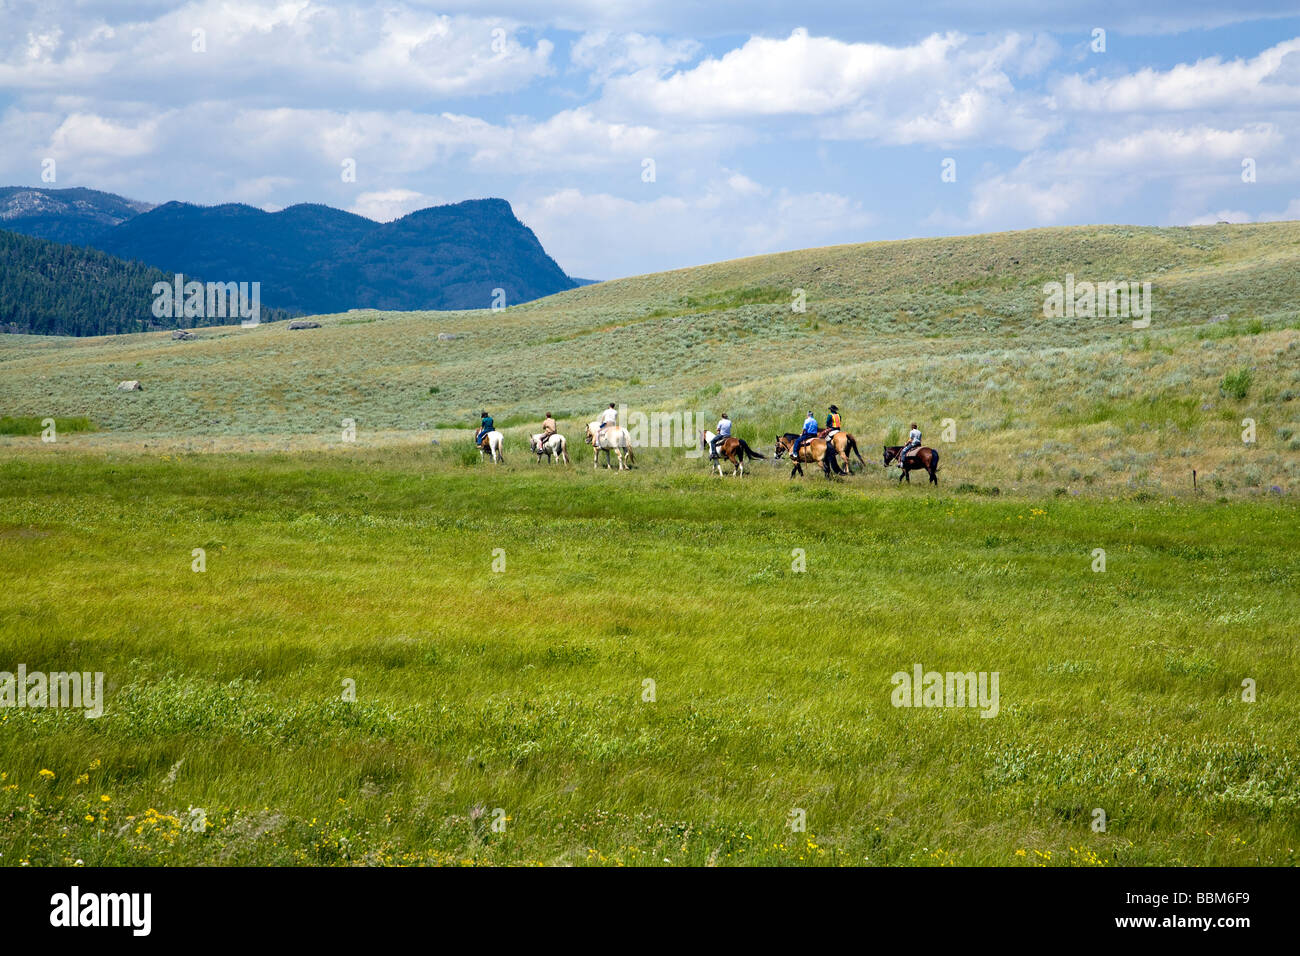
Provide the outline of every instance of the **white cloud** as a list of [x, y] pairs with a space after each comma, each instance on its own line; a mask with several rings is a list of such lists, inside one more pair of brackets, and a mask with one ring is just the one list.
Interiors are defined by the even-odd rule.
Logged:
[[[915, 222], [955, 232], [1101, 220], [1170, 221], [1300, 217], [1295, 111], [1300, 102], [1300, 37], [1237, 59], [1201, 56], [1212, 38], [1169, 39], [1157, 67], [1141, 68], [1149, 50], [1118, 43], [1086, 73], [1058, 74], [1081, 36], [1035, 33], [1032, 4], [980, 8], [975, 35], [965, 10], [945, 13], [938, 33], [912, 9], [892, 10], [889, 25], [812, 0], [792, 7], [765, 0], [726, 9], [670, 0], [632, 0], [615, 8], [600, 0], [565, 0], [541, 13], [517, 0], [494, 0], [490, 13], [466, 0], [388, 0], [377, 6], [358, 0], [192, 0], [0, 0], [0, 181], [37, 182], [43, 157], [58, 159], [59, 185], [91, 185], [145, 200], [244, 201], [270, 208], [313, 200], [387, 220], [448, 197], [504, 195], [571, 271], [601, 277], [809, 245], [914, 233]], [[1124, 34], [1125, 10], [1068, 0], [1069, 18], [1106, 23], [1116, 38]], [[896, 185], [920, 168], [946, 202], [925, 220], [927, 187]], [[933, 171], [943, 155], [959, 158], [962, 182], [941, 187]], [[1171, 0], [1157, 0], [1171, 23], [1199, 19]], [[1242, 185], [1240, 162], [1257, 159], [1259, 183]], [[657, 162], [657, 183], [641, 181], [644, 158]], [[340, 163], [355, 160], [356, 183], [341, 181]], [[1171, 66], [1176, 49], [1196, 49], [1199, 57]], [[205, 30], [206, 53], [192, 51], [194, 30]]]
[[572, 274], [598, 278], [611, 278], [777, 251], [861, 240], [874, 218], [853, 198], [829, 193], [797, 193], [764, 187], [739, 174], [732, 174], [689, 193], [659, 195], [652, 199], [633, 200], [605, 193], [568, 188], [515, 205], [518, 215], [533, 228], [547, 249]]
[[661, 77], [647, 71], [612, 79], [606, 86], [604, 107], [692, 121], [749, 120], [776, 117], [818, 117], [827, 120], [816, 128], [822, 135], [879, 140], [888, 143], [943, 143], [981, 139], [988, 145], [1004, 142], [1020, 145], [1036, 143], [1057, 124], [1051, 115], [1033, 115], [1029, 107], [1039, 97], [1025, 97], [1017, 91], [1011, 77], [1041, 71], [1057, 50], [1050, 38], [1012, 34], [977, 40], [957, 33], [933, 34], [914, 44], [896, 47], [875, 43], [847, 43], [831, 37], [816, 37], [801, 29], [782, 39], [755, 37], [718, 58], [710, 58], [689, 69]]
[[348, 211], [381, 222], [388, 222], [423, 208], [443, 204], [443, 200], [417, 191], [404, 189], [392, 189], [380, 191], [361, 193]]
[[693, 58], [700, 49], [699, 43], [691, 39], [666, 40], [637, 33], [616, 33], [607, 30], [585, 33], [571, 46], [570, 62], [588, 73], [593, 83], [602, 83], [614, 75], [648, 70], [657, 75], [677, 64]]
[[156, 147], [158, 140], [158, 124], [156, 120], [145, 120], [134, 124], [114, 121], [97, 115], [85, 113], [72, 113], [65, 118], [49, 138], [49, 150], [54, 155], [76, 159], [88, 156], [95, 158], [101, 157], [124, 158], [146, 155]]
[[1107, 78], [1078, 74], [1061, 79], [1053, 90], [1059, 106], [1071, 110], [1115, 113], [1138, 111], [1175, 111], [1279, 107], [1291, 110], [1300, 109], [1300, 37], [1276, 45], [1251, 58], [1225, 61], [1218, 57], [1205, 58], [1190, 64], [1179, 64], [1167, 70], [1147, 68], [1122, 76]]
[[[84, 12], [68, 19], [68, 29], [42, 29], [48, 12], [33, 10], [21, 42], [0, 43], [0, 87], [26, 91], [99, 92], [107, 81], [121, 94], [174, 103], [218, 95], [274, 96], [279, 102], [331, 101], [338, 104], [380, 94], [432, 96], [475, 96], [516, 90], [551, 72], [552, 42], [542, 38], [531, 44], [522, 41], [518, 22], [494, 17], [432, 15], [411, 6], [356, 3], [323, 4], [305, 0], [270, 5], [243, 0], [200, 0], [156, 17], [110, 25]], [[12, 26], [17, 12], [3, 14]]]

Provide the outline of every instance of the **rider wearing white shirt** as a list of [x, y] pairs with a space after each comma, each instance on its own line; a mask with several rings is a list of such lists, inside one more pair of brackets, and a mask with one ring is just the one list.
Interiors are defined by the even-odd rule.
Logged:
[[915, 449], [920, 447], [922, 442], [922, 435], [917, 425], [917, 423], [913, 422], [909, 434], [908, 442], [902, 449], [898, 457], [899, 466], [902, 467], [905, 456]]
[[601, 415], [599, 420], [602, 431], [607, 425], [617, 425], [618, 413], [614, 403], [611, 402], [606, 410]]
[[732, 423], [724, 411], [718, 423], [717, 429], [717, 433], [710, 443], [710, 458], [713, 459], [717, 457], [717, 444], [725, 438], [731, 437], [731, 433]]

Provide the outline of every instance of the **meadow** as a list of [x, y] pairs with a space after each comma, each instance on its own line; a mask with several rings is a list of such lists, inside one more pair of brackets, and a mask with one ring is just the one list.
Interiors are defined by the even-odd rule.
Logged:
[[[306, 863], [909, 864], [1292, 864], [1300, 830], [1295, 605], [1299, 519], [1290, 502], [1007, 498], [894, 487], [874, 472], [841, 482], [793, 481], [762, 466], [745, 481], [706, 478], [702, 462], [650, 465], [620, 476], [584, 467], [472, 466], [422, 447], [346, 454], [14, 457], [0, 466], [0, 562], [6, 582], [0, 657], [34, 669], [103, 671], [108, 705], [98, 720], [67, 711], [0, 710], [0, 851], [6, 864]], [[1000, 673], [1000, 712], [989, 720], [973, 709], [893, 707], [891, 674], [925, 669]], [[193, 549], [205, 549], [206, 570], [193, 571]], [[1258, 699], [1243, 701], [1245, 679], [1257, 682]], [[806, 831], [789, 828], [795, 811], [806, 813]]]
[[[810, 250], [586, 287], [496, 313], [354, 313], [322, 318], [320, 330], [204, 328], [192, 342], [155, 334], [79, 340], [0, 336], [0, 670], [103, 672], [107, 701], [97, 720], [72, 711], [0, 707], [0, 864], [9, 865], [311, 864], [794, 865], [1293, 865], [1300, 834], [1300, 668], [1295, 639], [1300, 563], [1295, 395], [1300, 388], [1300, 223], [1176, 230], [1100, 227]], [[717, 478], [679, 449], [642, 449], [632, 472], [594, 471], [577, 429], [609, 400], [651, 410], [729, 411], [756, 449], [833, 400], [843, 408], [871, 466], [850, 478], [789, 480], [787, 468], [755, 461], [746, 479]], [[1102, 279], [1157, 275], [1151, 328], [1097, 319], [1042, 320], [1041, 285], [1068, 270]], [[997, 716], [969, 707], [895, 707], [893, 674], [924, 670], [999, 674]], [[943, 456], [939, 487], [899, 486], [879, 464], [878, 445], [917, 417]], [[538, 466], [524, 450], [526, 430], [548, 409], [560, 415], [575, 463]], [[507, 431], [507, 464], [480, 465], [467, 437], [483, 405]], [[955, 441], [938, 443], [940, 419], [955, 420]], [[805, 289], [807, 312], [790, 312], [792, 289]], [[57, 441], [41, 441], [43, 418], [56, 419]], [[128, 377], [145, 383], [139, 394], [113, 390]], [[1256, 442], [1242, 442], [1243, 418], [1256, 421]]]

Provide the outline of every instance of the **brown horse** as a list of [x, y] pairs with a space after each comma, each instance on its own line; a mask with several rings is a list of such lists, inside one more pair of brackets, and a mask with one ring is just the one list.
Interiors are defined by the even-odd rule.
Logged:
[[[850, 454], [856, 455], [864, 470], [867, 465], [861, 455], [853, 435], [843, 430], [838, 430], [828, 438], [833, 444], [838, 454], [845, 459], [845, 470], [848, 474], [852, 474], [851, 467]], [[824, 429], [819, 432], [818, 437], [826, 439], [831, 429]]]
[[[826, 477], [830, 479], [832, 469], [837, 476], [844, 474], [837, 461], [837, 453], [834, 446], [822, 439], [811, 438], [804, 441], [800, 446], [797, 460], [792, 456], [794, 464], [790, 477], [794, 478], [795, 474], [803, 475], [802, 463], [816, 463], [820, 464]], [[776, 437], [774, 457], [779, 460], [793, 448], [795, 441], [799, 436], [794, 433], [786, 433]]]
[[[723, 476], [722, 463], [724, 459], [733, 465], [733, 476], [738, 476], [744, 473], [744, 462], [747, 455], [750, 460], [756, 459], [765, 460], [765, 456], [753, 451], [742, 438], [728, 436], [717, 443], [718, 458], [715, 465], [718, 475]], [[701, 448], [706, 451], [710, 448], [710, 444], [715, 436], [712, 431], [703, 431], [702, 436]]]
[[[917, 469], [928, 472], [930, 483], [938, 484], [936, 475], [939, 459], [939, 453], [932, 448], [923, 446], [913, 452], [901, 463], [903, 472], [899, 479], [900, 483], [905, 479], [910, 483], [910, 470]], [[883, 462], [886, 467], [897, 458], [903, 446], [881, 446], [885, 449]]]

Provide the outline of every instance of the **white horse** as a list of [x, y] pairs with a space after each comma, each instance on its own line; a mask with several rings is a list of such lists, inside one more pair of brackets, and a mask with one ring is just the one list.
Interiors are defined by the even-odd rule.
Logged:
[[611, 451], [617, 455], [619, 471], [629, 469], [634, 460], [631, 444], [630, 434], [627, 429], [612, 423], [602, 429], [599, 421], [587, 424], [584, 442], [593, 446], [594, 454], [592, 467], [599, 467], [599, 456], [603, 450], [605, 454], [606, 468], [610, 467], [610, 455]]
[[489, 452], [494, 463], [504, 463], [502, 451], [504, 435], [499, 431], [494, 430], [487, 433], [479, 444], [480, 460]]
[[558, 433], [553, 433], [544, 440], [541, 432], [530, 436], [530, 442], [533, 450], [537, 455], [538, 464], [540, 462], [543, 454], [547, 455], [549, 461], [553, 464], [560, 460], [569, 463], [566, 439]]

